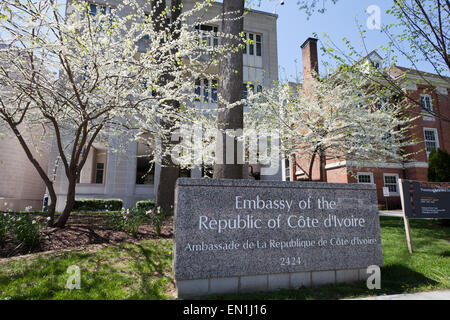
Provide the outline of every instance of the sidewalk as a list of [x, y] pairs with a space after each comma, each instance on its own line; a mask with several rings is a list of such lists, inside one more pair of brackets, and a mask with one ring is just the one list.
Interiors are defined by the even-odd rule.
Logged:
[[351, 299], [354, 300], [450, 300], [450, 290], [445, 290], [443, 291], [437, 291], [423, 292], [407, 294], [387, 295], [378, 296], [363, 298]]
[[382, 216], [400, 217], [403, 217], [403, 213], [402, 210], [381, 210], [383, 211], [379, 211], [379, 215]]

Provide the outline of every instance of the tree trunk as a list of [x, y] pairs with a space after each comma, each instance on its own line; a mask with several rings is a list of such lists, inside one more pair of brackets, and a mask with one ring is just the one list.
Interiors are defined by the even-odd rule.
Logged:
[[55, 224], [55, 226], [61, 228], [65, 227], [65, 226], [72, 211], [75, 203], [76, 185], [76, 175], [71, 175], [69, 178], [69, 183], [66, 204], [63, 211], [61, 215], [57, 220]]
[[[158, 186], [156, 198], [156, 206], [161, 208], [166, 215], [171, 212], [173, 208], [175, 195], [175, 185], [179, 175], [179, 167], [174, 165], [169, 156], [164, 156], [161, 160], [161, 168], [158, 182]], [[166, 1], [153, 1], [153, 11], [154, 21], [156, 21], [158, 16], [166, 9]], [[181, 0], [172, 0], [172, 6], [171, 23], [174, 23], [178, 18], [181, 12]], [[165, 137], [161, 137], [162, 149], [164, 152], [173, 146], [169, 135]], [[163, 119], [160, 124], [167, 129], [170, 129], [173, 124], [168, 120]], [[166, 25], [156, 24], [155, 28], [161, 32], [165, 32]], [[177, 35], [177, 30], [171, 30], [175, 38]], [[169, 81], [171, 80], [169, 76], [161, 81]], [[179, 25], [171, 25], [176, 29]], [[170, 102], [175, 105], [177, 101]]]
[[[221, 58], [219, 68], [219, 99], [218, 128], [223, 139], [217, 139], [216, 151], [216, 155], [222, 156], [222, 163], [215, 163], [214, 168], [213, 178], [243, 179], [243, 162], [238, 158], [238, 154], [242, 154], [242, 147], [235, 137], [232, 150], [226, 150], [226, 135], [224, 130], [233, 129], [243, 129], [243, 106], [239, 105], [232, 108], [227, 108], [228, 105], [240, 100], [242, 96], [243, 75], [242, 71], [243, 67], [243, 54], [242, 50], [237, 50], [229, 53]], [[243, 30], [244, 0], [223, 0], [222, 33], [229, 34], [234, 38], [222, 38], [223, 44], [231, 44], [235, 48], [239, 47], [240, 41], [239, 36]], [[230, 157], [231, 152], [234, 152], [233, 163], [227, 163], [227, 153]]]
[[325, 165], [326, 165], [326, 161], [325, 154], [323, 150], [320, 150], [319, 156], [320, 172], [320, 181], [322, 182], [326, 182], [327, 179]]
[[47, 188], [49, 193], [50, 198], [50, 202], [47, 208], [48, 216], [49, 218], [47, 222], [47, 226], [49, 227], [53, 227], [54, 223], [54, 218], [56, 206], [57, 198], [56, 194], [53, 187], [53, 184], [50, 184], [50, 188], [47, 184]]

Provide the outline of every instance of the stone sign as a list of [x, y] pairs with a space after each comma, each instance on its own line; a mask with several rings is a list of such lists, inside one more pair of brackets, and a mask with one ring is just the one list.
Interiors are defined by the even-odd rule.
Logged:
[[376, 190], [375, 185], [363, 184], [339, 184], [312, 182], [287, 182], [239, 180], [193, 179], [178, 179], [176, 191], [175, 220], [175, 249], [174, 272], [179, 296], [216, 293], [274, 289], [302, 284], [311, 285], [346, 280], [358, 280], [360, 271], [371, 265], [382, 266], [382, 255]]
[[399, 179], [403, 209], [407, 218], [427, 218], [450, 219], [450, 182], [444, 183], [423, 182]]

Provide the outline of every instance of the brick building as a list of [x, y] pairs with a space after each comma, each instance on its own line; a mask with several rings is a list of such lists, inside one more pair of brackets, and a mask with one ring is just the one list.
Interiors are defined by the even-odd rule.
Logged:
[[[442, 149], [450, 152], [450, 104], [449, 100], [450, 84], [450, 78], [393, 65], [388, 71], [389, 75], [405, 93], [406, 98], [413, 106], [410, 112], [421, 116], [414, 121], [414, 127], [409, 133], [412, 138], [419, 139], [420, 143], [405, 149], [406, 154], [413, 154], [405, 163], [382, 163], [376, 168], [360, 168], [352, 171], [352, 163], [345, 161], [337, 161], [327, 162], [323, 174], [327, 182], [348, 183], [374, 183], [377, 187], [379, 205], [387, 205], [389, 209], [400, 208], [400, 203], [398, 179], [405, 179], [427, 181], [428, 156], [432, 150]], [[313, 72], [318, 72], [317, 39], [308, 38], [302, 46], [302, 54], [304, 81], [305, 89]], [[374, 50], [361, 61], [365, 63], [370, 63], [375, 67], [382, 66], [382, 59]], [[291, 180], [295, 181], [302, 179], [302, 172], [297, 169], [291, 161], [290, 172]], [[315, 164], [315, 169], [313, 173], [313, 180], [318, 180], [320, 175], [319, 166]], [[383, 187], [388, 187], [390, 196], [385, 197], [383, 193]]]

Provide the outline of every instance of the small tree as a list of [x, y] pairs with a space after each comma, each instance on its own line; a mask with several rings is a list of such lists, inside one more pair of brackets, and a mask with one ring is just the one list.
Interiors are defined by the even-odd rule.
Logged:
[[[0, 51], [0, 102], [0, 119], [7, 124], [8, 132], [17, 138], [50, 192], [49, 225], [64, 226], [72, 210], [75, 198], [76, 182], [85, 163], [90, 149], [96, 140], [107, 144], [113, 140], [118, 141], [114, 148], [121, 150], [120, 143], [127, 143], [134, 138], [138, 123], [144, 119], [148, 125], [147, 130], [154, 134], [168, 129], [160, 123], [169, 123], [183, 118], [182, 112], [184, 104], [191, 100], [195, 77], [186, 76], [189, 72], [188, 67], [193, 65], [202, 52], [195, 44], [196, 36], [182, 21], [205, 5], [198, 5], [192, 10], [179, 15], [174, 27], [159, 29], [154, 27], [161, 24], [151, 19], [165, 21], [168, 9], [156, 15], [145, 13], [152, 10], [151, 1], [131, 0], [121, 3], [114, 9], [101, 6], [94, 6], [85, 1], [77, 0], [67, 1], [67, 16], [62, 11], [60, 0], [30, 0], [24, 1], [6, 0], [0, 4], [0, 28], [1, 42], [7, 44], [7, 48]], [[57, 200], [53, 185], [53, 181], [34, 158], [24, 130], [39, 126], [44, 129], [56, 147], [59, 163], [67, 181], [67, 200], [62, 215], [54, 223], [54, 213]], [[181, 101], [177, 106], [172, 105], [173, 100]]]
[[432, 151], [429, 156], [428, 163], [427, 177], [430, 182], [450, 182], [450, 154], [444, 150], [440, 149]]
[[359, 77], [359, 73], [337, 73], [330, 77], [319, 80], [312, 80], [307, 92], [299, 86], [294, 88], [287, 84], [278, 84], [272, 89], [267, 89], [261, 94], [251, 95], [249, 99], [249, 112], [246, 118], [246, 127], [253, 127], [260, 134], [270, 135], [271, 131], [278, 130], [281, 142], [280, 149], [284, 157], [296, 156], [296, 167], [301, 169], [308, 180], [312, 180], [314, 166], [317, 161], [320, 166], [320, 180], [323, 181], [326, 161], [331, 160], [341, 161], [345, 160], [355, 168], [369, 166], [374, 167], [379, 166], [381, 162], [403, 162], [407, 156], [402, 153], [402, 148], [415, 142], [407, 140], [406, 132], [411, 126], [412, 118], [407, 116], [405, 112], [407, 107], [403, 102], [395, 100], [395, 94], [388, 90], [375, 87]]

